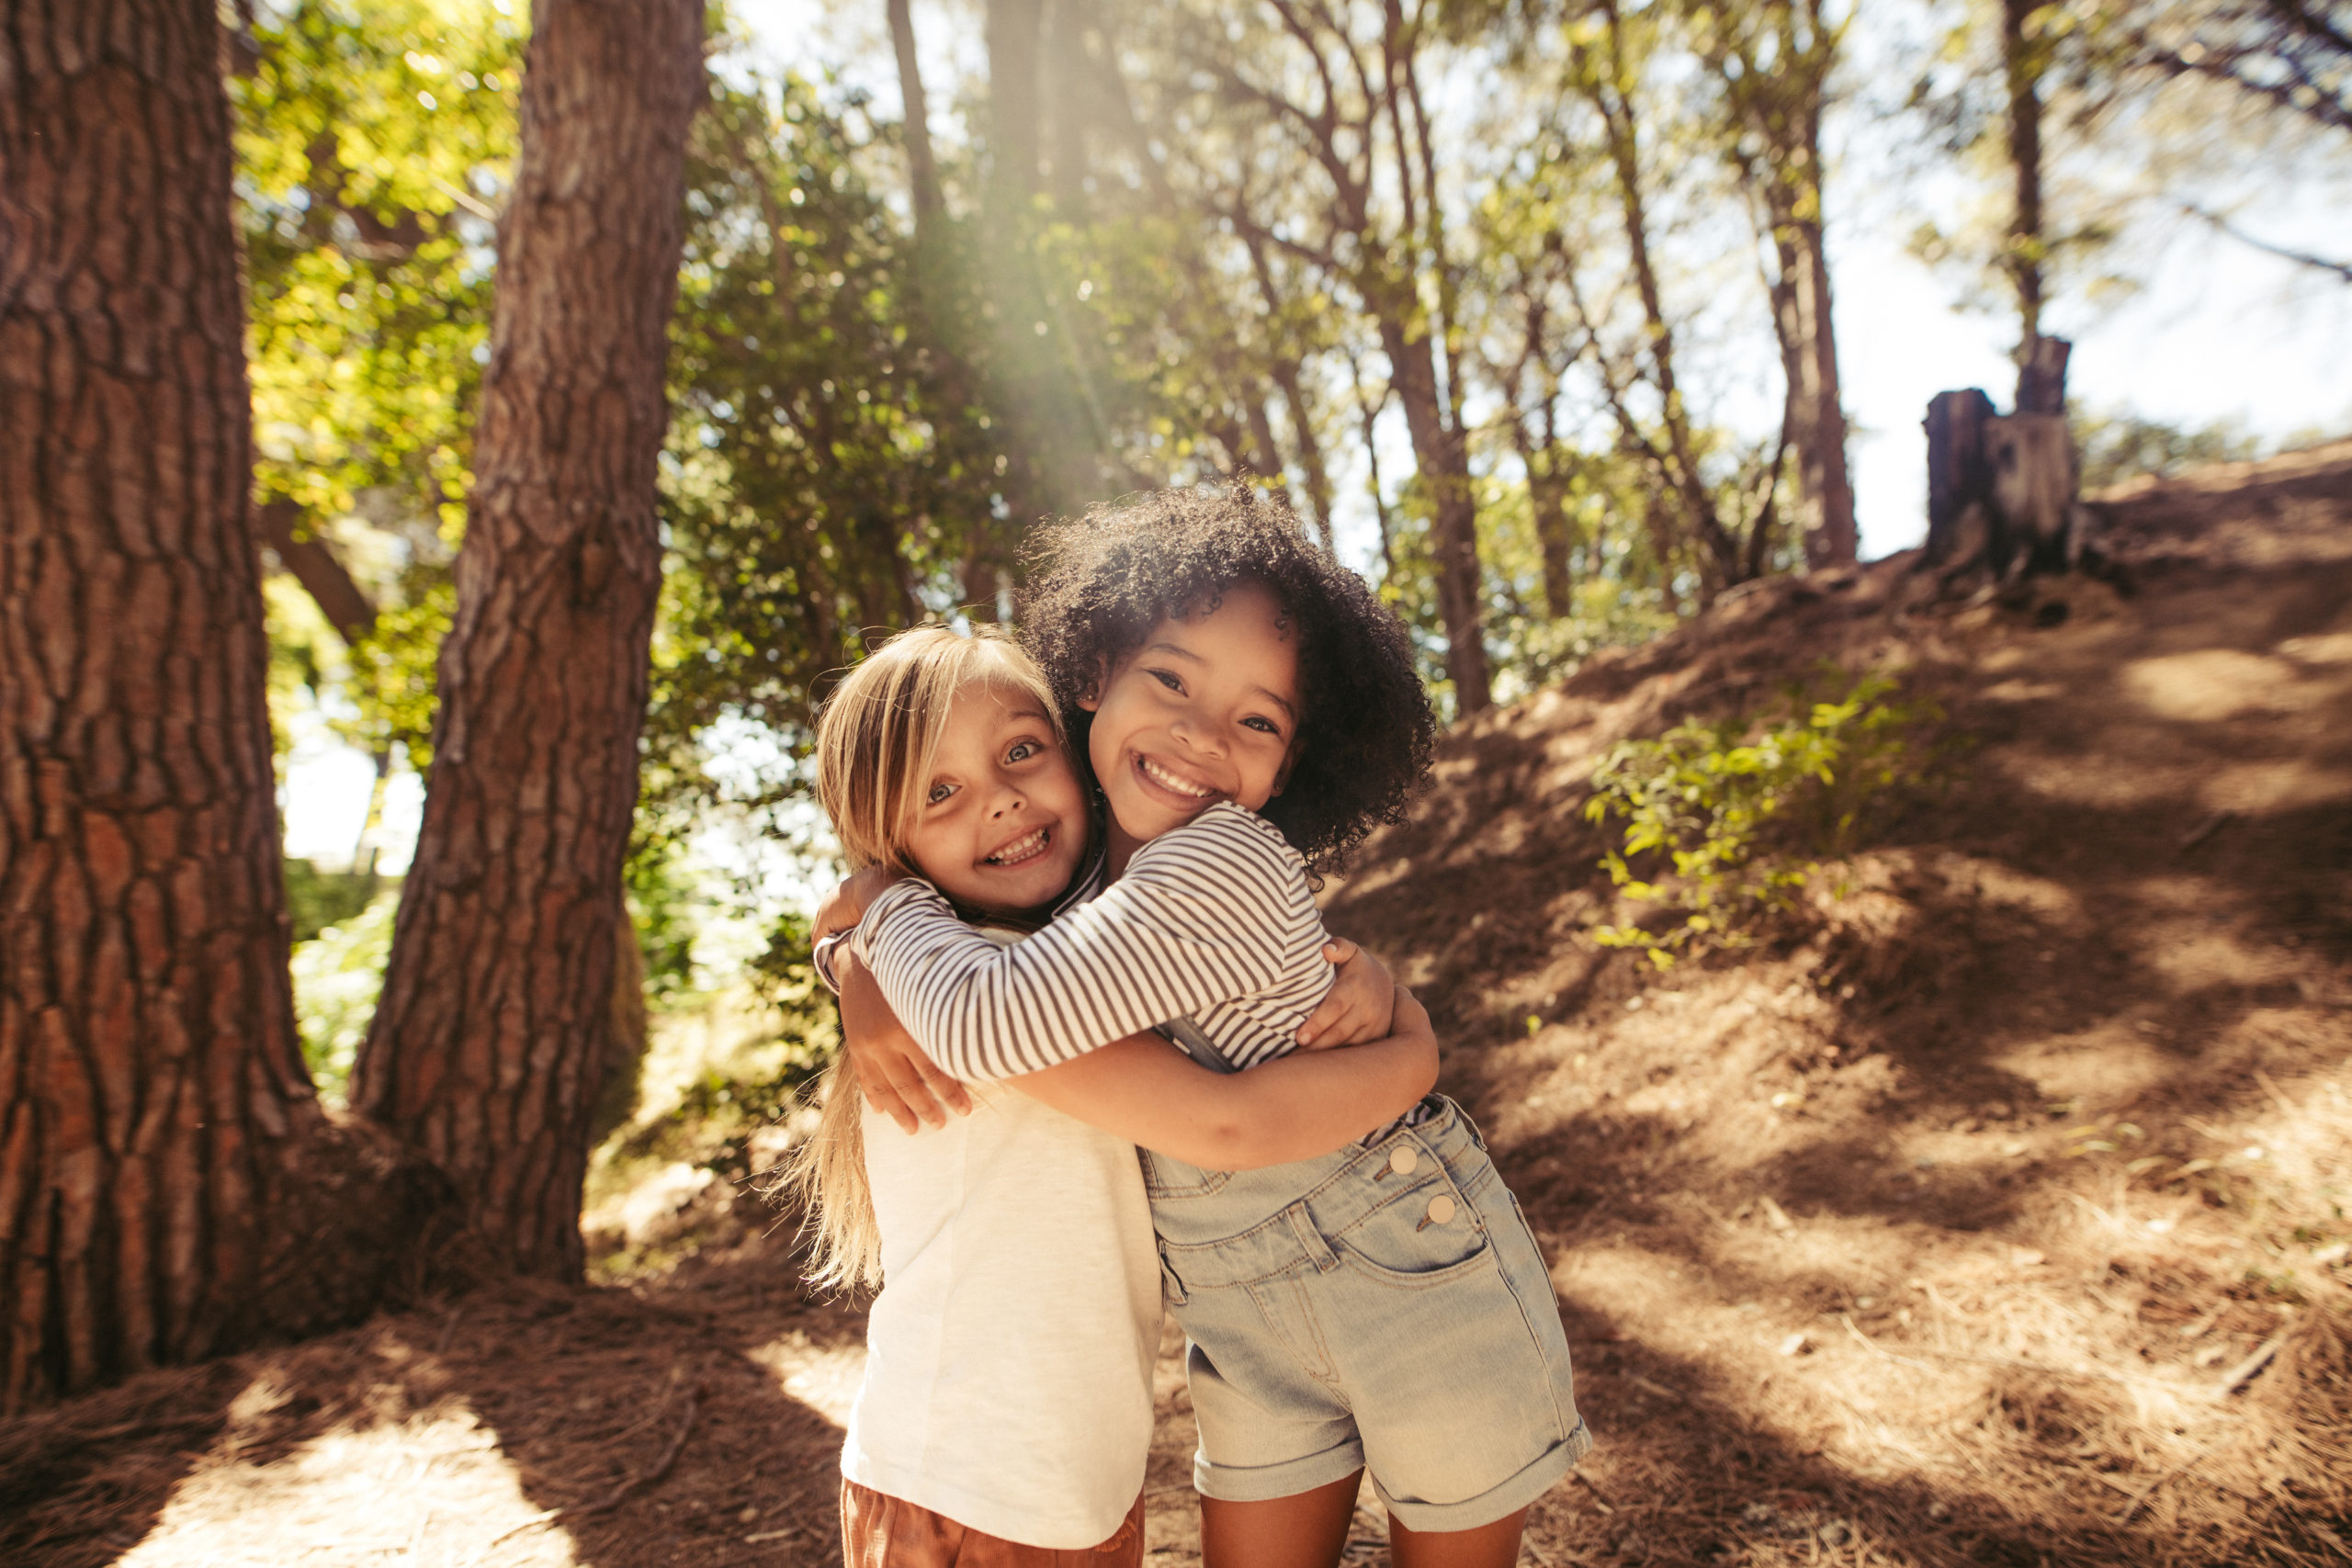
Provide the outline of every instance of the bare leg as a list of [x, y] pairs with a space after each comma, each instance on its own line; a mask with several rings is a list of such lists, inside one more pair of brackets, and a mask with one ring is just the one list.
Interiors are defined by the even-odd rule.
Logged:
[[1392, 1513], [1388, 1519], [1392, 1559], [1395, 1568], [1511, 1568], [1518, 1562], [1527, 1508], [1482, 1527], [1460, 1531], [1416, 1532], [1404, 1526]]
[[1202, 1497], [1203, 1568], [1333, 1568], [1346, 1546], [1362, 1471], [1326, 1485], [1277, 1500], [1243, 1503]]

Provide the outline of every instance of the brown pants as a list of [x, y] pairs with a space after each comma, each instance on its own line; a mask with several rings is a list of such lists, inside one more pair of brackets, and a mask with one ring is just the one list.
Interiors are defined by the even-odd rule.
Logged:
[[1143, 1553], [1144, 1496], [1139, 1493], [1127, 1517], [1109, 1540], [1088, 1549], [1060, 1550], [1018, 1544], [969, 1529], [936, 1513], [843, 1479], [842, 1495], [842, 1536], [845, 1568], [1140, 1568]]

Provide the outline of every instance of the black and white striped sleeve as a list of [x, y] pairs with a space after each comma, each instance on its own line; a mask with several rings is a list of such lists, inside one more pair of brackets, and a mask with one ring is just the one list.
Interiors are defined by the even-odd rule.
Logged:
[[1138, 849], [1125, 874], [1102, 895], [1011, 948], [999, 947], [959, 920], [929, 884], [905, 881], [886, 892], [866, 913], [862, 941], [867, 964], [895, 1012], [939, 1066], [966, 1081], [988, 1081], [1043, 1069], [1159, 1023], [1265, 990], [1280, 979], [1284, 958], [1321, 929], [1301, 862], [1272, 828], [1238, 807], [1219, 807]]

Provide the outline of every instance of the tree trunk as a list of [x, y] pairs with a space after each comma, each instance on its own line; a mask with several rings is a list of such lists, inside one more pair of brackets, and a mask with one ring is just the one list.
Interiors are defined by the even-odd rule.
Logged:
[[2017, 293], [2020, 318], [2020, 339], [2017, 358], [2021, 367], [2030, 365], [2041, 335], [2044, 255], [2040, 82], [2044, 45], [2025, 36], [2025, 23], [2045, 0], [2002, 0], [2002, 52], [2008, 113], [2008, 149], [2014, 179], [2014, 205], [2005, 259]]
[[421, 1215], [383, 1211], [397, 1159], [378, 1139], [333, 1128], [317, 1104], [294, 1033], [266, 687], [266, 649], [250, 505], [250, 409], [231, 195], [232, 156], [212, 0], [18, 0], [0, 38], [0, 1408], [15, 1409], [142, 1369], [349, 1318], [375, 1303], [390, 1232], [416, 1228]]
[[1573, 530], [1565, 509], [1569, 477], [1559, 471], [1560, 455], [1549, 408], [1545, 409], [1545, 435], [1540, 446], [1528, 435], [1523, 418], [1514, 418], [1511, 425], [1528, 485], [1532, 524], [1539, 545], [1546, 615], [1554, 620], [1566, 618], [1574, 610], [1570, 558], [1574, 545]]
[[[1792, 433], [1797, 457], [1799, 492], [1810, 502], [1804, 541], [1807, 561], [1815, 569], [1854, 564], [1859, 555], [1859, 534], [1847, 447], [1847, 429], [1832, 310], [1830, 279], [1822, 223], [1816, 217], [1801, 226], [1796, 288], [1802, 339], [1802, 422]], [[1817, 151], [1812, 167], [1819, 167]]]
[[665, 426], [664, 354], [682, 244], [684, 140], [702, 94], [702, 0], [539, 0], [523, 82], [520, 166], [500, 239], [496, 315], [476, 438], [476, 481], [457, 569], [458, 613], [441, 651], [433, 773], [381, 998], [354, 1076], [354, 1106], [430, 1154], [455, 1181], [468, 1221], [492, 1260], [526, 1273], [574, 1280], [582, 1268], [578, 1217], [589, 1130], [607, 1056], [621, 873], [635, 801], [650, 628], [660, 576], [655, 463]]
[[926, 95], [921, 75], [910, 0], [888, 0], [888, 13], [902, 95], [903, 137], [907, 147], [918, 248], [936, 241], [932, 231], [945, 208], [928, 127]]
[[995, 319], [992, 403], [1015, 434], [1012, 460], [1004, 491], [1012, 523], [1022, 528], [1048, 513], [1071, 513], [1098, 498], [1097, 430], [1064, 344], [1032, 249], [1034, 204], [1039, 189], [1041, 130], [1040, 98], [1042, 0], [988, 0], [984, 28], [989, 75], [989, 200], [984, 217], [989, 300]]
[[1433, 510], [1431, 527], [1441, 617], [1448, 640], [1446, 670], [1454, 685], [1456, 717], [1467, 717], [1491, 705], [1489, 665], [1483, 641], [1482, 581], [1476, 531], [1476, 500], [1470, 478], [1467, 442], [1443, 419], [1430, 337], [1410, 333], [1401, 311], [1384, 309], [1379, 317], [1384, 348], [1392, 365], [1392, 381], [1403, 408], [1419, 473], [1430, 493]]

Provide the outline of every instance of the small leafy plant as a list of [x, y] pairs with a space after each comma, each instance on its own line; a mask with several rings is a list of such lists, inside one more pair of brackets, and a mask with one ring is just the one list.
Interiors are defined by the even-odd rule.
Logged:
[[[1931, 700], [1897, 701], [1898, 682], [1883, 671], [1855, 676], [1827, 665], [1814, 682], [1790, 688], [1781, 710], [1713, 722], [1687, 720], [1657, 739], [1621, 741], [1599, 763], [1585, 817], [1597, 824], [1623, 823], [1600, 862], [1625, 897], [1659, 906], [1667, 919], [1596, 926], [1591, 933], [1602, 945], [1643, 949], [1659, 969], [1717, 948], [1750, 945], [1762, 920], [1791, 907], [1822, 859], [1848, 853], [1867, 819], [1923, 771], [1915, 732], [1942, 716]], [[1814, 694], [1825, 686], [1837, 694], [1825, 699]]]

